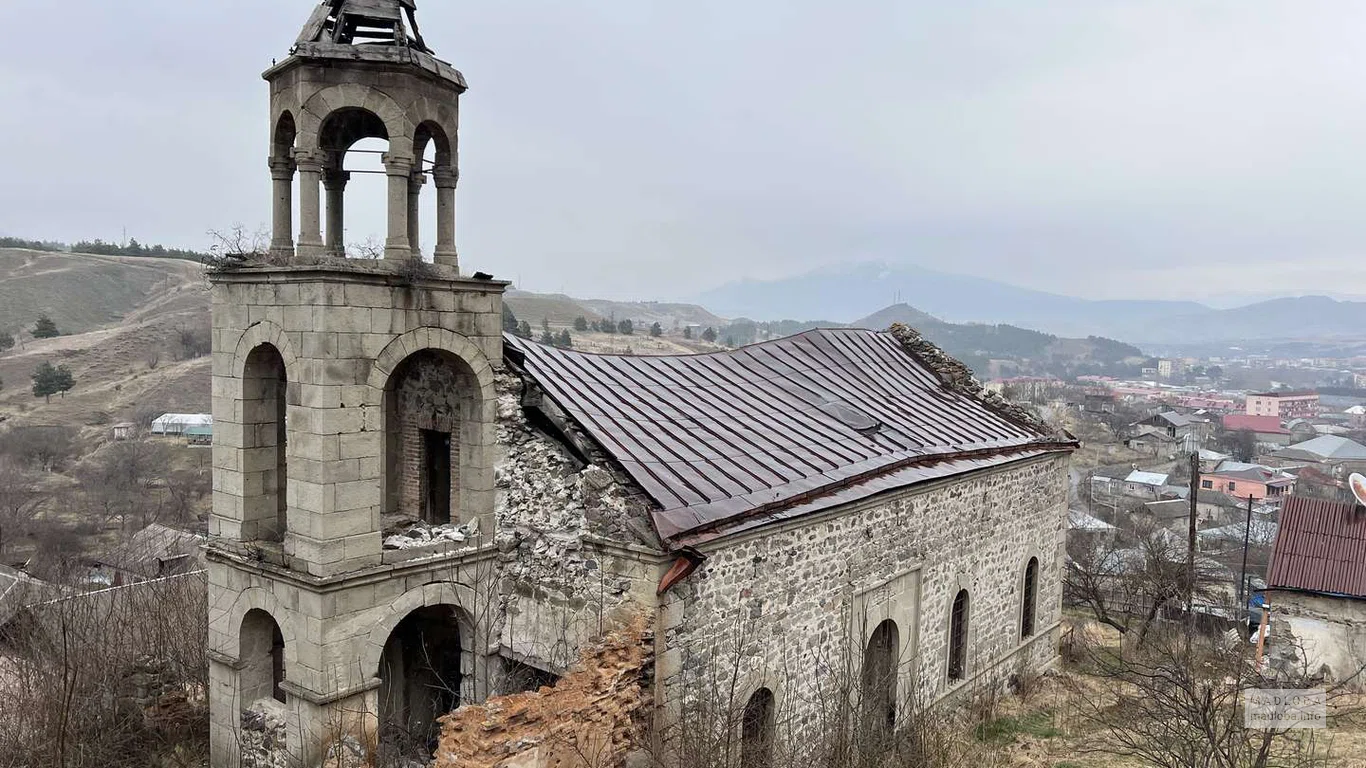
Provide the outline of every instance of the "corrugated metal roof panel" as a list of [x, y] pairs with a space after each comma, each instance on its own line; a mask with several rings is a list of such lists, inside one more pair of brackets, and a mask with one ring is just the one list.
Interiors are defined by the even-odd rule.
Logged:
[[842, 328], [816, 331], [721, 353], [660, 357], [595, 355], [546, 346], [512, 336], [505, 337], [511, 356], [560, 408], [604, 448], [660, 506], [655, 522], [662, 537], [671, 538], [768, 507], [803, 503], [823, 490], [867, 483], [880, 472], [905, 472], [905, 465], [993, 452], [1016, 454], [1038, 443], [1050, 443], [1056, 451], [1066, 446], [946, 386], [891, 334]]
[[1366, 510], [1356, 505], [1291, 495], [1284, 501], [1267, 578], [1268, 587], [1345, 595], [1366, 598]]

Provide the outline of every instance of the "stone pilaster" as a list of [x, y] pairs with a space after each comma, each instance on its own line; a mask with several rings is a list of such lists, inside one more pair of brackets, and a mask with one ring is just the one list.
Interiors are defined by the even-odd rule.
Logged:
[[386, 242], [385, 259], [411, 259], [413, 250], [409, 230], [409, 191], [414, 164], [412, 158], [394, 153], [385, 153], [382, 158], [388, 177], [388, 236]]
[[458, 170], [447, 167], [438, 167], [433, 170], [432, 175], [437, 191], [437, 237], [434, 260], [436, 264], [446, 266], [459, 271], [459, 262], [455, 239], [455, 212], [456, 192], [459, 176]]

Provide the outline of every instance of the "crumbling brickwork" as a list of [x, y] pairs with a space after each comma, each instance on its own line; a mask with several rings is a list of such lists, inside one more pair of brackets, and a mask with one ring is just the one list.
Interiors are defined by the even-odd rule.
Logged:
[[[454, 365], [432, 352], [422, 352], [407, 361], [398, 374], [394, 415], [400, 448], [396, 453], [399, 498], [397, 508], [398, 517], [408, 521], [425, 520], [437, 524], [444, 524], [459, 519], [458, 504], [460, 484], [460, 435], [462, 402], [469, 398], [469, 384], [461, 379]], [[434, 519], [426, 508], [429, 477], [425, 469], [428, 463], [427, 448], [423, 435], [424, 430], [449, 435], [449, 469], [451, 513], [446, 519]]]
[[[658, 675], [662, 701], [675, 717], [690, 696], [728, 697], [732, 681], [738, 701], [715, 704], [741, 708], [750, 691], [764, 685], [778, 694], [781, 718], [798, 732], [815, 724], [817, 687], [858, 668], [869, 635], [884, 617], [898, 618], [901, 697], [914, 682], [920, 701], [930, 701], [976, 685], [1001, 683], [1023, 663], [1035, 670], [1054, 660], [1061, 607], [1062, 550], [1067, 492], [1067, 457], [1059, 454], [891, 495], [719, 543], [699, 570], [672, 591], [661, 610]], [[947, 677], [949, 606], [960, 588], [970, 594], [966, 680], [951, 684]], [[1020, 638], [1023, 574], [1031, 556], [1039, 559], [1036, 631], [1033, 637]], [[718, 684], [732, 669], [739, 679]]]

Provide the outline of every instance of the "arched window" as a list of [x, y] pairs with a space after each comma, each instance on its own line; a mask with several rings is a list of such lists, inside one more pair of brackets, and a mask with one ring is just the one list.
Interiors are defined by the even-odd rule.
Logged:
[[894, 621], [888, 619], [879, 624], [872, 634], [864, 654], [862, 678], [862, 693], [864, 716], [871, 730], [887, 732], [895, 727], [899, 641], [898, 628]]
[[950, 682], [963, 680], [966, 676], [966, 648], [969, 613], [969, 596], [966, 589], [959, 591], [953, 600], [950, 619], [948, 673]]
[[1037, 598], [1038, 558], [1030, 558], [1025, 571], [1023, 589], [1021, 628], [1021, 638], [1031, 637], [1035, 631]]
[[774, 695], [768, 688], [760, 688], [751, 697], [744, 710], [742, 718], [742, 735], [741, 768], [768, 768], [772, 763], [774, 724]]
[[268, 612], [258, 609], [252, 609], [244, 617], [239, 636], [239, 653], [242, 666], [240, 674], [240, 698], [244, 708], [258, 700], [271, 698], [283, 703], [286, 699], [282, 686], [285, 679], [284, 640], [279, 625]]

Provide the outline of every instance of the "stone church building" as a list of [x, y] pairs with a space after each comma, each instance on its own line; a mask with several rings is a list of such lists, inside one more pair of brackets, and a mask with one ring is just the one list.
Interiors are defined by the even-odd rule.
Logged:
[[[1068, 459], [1075, 442], [980, 388], [968, 370], [911, 331], [820, 330], [732, 351], [658, 358], [583, 354], [503, 335], [503, 281], [461, 270], [455, 243], [459, 102], [466, 80], [431, 52], [417, 26], [413, 0], [328, 0], [316, 9], [289, 55], [268, 71], [274, 216], [269, 256], [225, 262], [212, 272], [214, 501], [208, 552], [213, 766], [226, 768], [259, 747], [261, 718], [277, 720], [290, 765], [315, 765], [342, 734], [360, 734], [383, 753], [431, 756], [440, 716], [463, 704], [553, 683], [606, 628], [642, 621], [654, 654], [649, 731], [659, 741], [671, 738], [708, 682], [729, 674], [724, 706], [742, 708], [746, 761], [819, 717], [811, 692], [848, 676], [862, 706], [891, 723], [906, 701], [932, 702], [1051, 664], [1056, 656]], [[383, 260], [344, 258], [346, 156], [361, 139], [387, 140], [388, 230]], [[422, 261], [418, 218], [427, 179], [436, 188], [434, 260]]]

